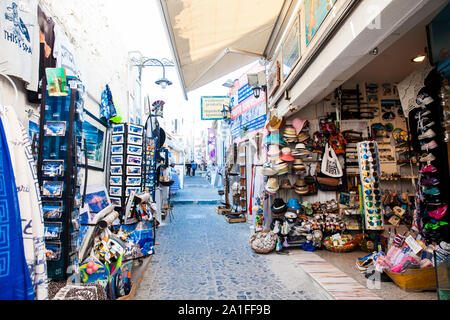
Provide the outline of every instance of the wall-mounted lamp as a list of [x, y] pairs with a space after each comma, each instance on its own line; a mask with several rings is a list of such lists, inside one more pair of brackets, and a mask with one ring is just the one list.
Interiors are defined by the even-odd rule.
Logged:
[[261, 91], [265, 91], [267, 86], [266, 74], [263, 70], [262, 72], [250, 74], [247, 74], [248, 84], [252, 89], [254, 97], [257, 99], [261, 96]]
[[231, 122], [231, 107], [228, 105], [223, 104], [222, 114], [223, 118], [223, 122], [224, 121], [228, 124], [232, 123]]
[[416, 57], [412, 59], [412, 62], [419, 63], [421, 63], [426, 59], [426, 55], [420, 55], [416, 56]]

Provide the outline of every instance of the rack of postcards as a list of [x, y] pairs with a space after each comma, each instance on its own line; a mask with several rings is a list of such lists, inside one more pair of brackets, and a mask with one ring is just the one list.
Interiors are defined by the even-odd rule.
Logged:
[[74, 270], [78, 262], [79, 207], [82, 201], [80, 187], [82, 183], [80, 172], [81, 157], [83, 146], [82, 128], [84, 100], [84, 87], [78, 79], [71, 77], [60, 77], [60, 81], [64, 90], [55, 93], [51, 85], [45, 84], [41, 105], [40, 120], [38, 164], [37, 170], [44, 214], [45, 240], [48, 278], [57, 280], [65, 279], [71, 274], [68, 270]]
[[126, 205], [129, 195], [133, 192], [138, 195], [141, 192], [143, 160], [143, 137], [144, 129], [142, 125], [123, 123], [113, 125], [112, 132], [110, 166], [109, 193], [111, 202], [116, 208], [120, 208], [121, 216], [121, 220], [125, 213]]
[[378, 146], [376, 141], [364, 141], [357, 144], [359, 165], [360, 170], [361, 188], [360, 193], [361, 209], [364, 210], [363, 214], [365, 222], [365, 228], [368, 230], [384, 230], [384, 211], [381, 199], [382, 197], [380, 186], [380, 172], [379, 151]]

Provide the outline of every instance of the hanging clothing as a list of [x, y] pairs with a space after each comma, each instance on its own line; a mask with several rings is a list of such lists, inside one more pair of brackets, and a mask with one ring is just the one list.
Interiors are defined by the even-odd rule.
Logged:
[[35, 297], [29, 271], [28, 269], [24, 251], [24, 244], [22, 235], [21, 220], [17, 191], [8, 145], [4, 130], [3, 121], [4, 120], [0, 119], [0, 266], [0, 300], [34, 300]]
[[[38, 8], [38, 17], [40, 40], [40, 51], [39, 64], [38, 83], [41, 84], [41, 80], [45, 77], [45, 68], [56, 68], [56, 60], [53, 55], [53, 49], [55, 40], [54, 29], [55, 24], [53, 20], [46, 15], [39, 5]], [[29, 102], [34, 103], [41, 103], [40, 92], [40, 85], [37, 92], [27, 90], [27, 97]]]
[[0, 30], [1, 34], [0, 39], [0, 68], [6, 74], [18, 77], [27, 83], [27, 90], [37, 91], [39, 78], [39, 69], [40, 45], [37, 7], [38, 5], [38, 0], [24, 0], [20, 1], [20, 7], [17, 0], [0, 0]]
[[44, 224], [43, 213], [36, 168], [33, 155], [31, 149], [31, 144], [27, 131], [20, 122], [14, 109], [10, 107], [5, 107], [6, 111], [1, 116], [4, 126], [4, 130], [8, 145], [10, 157], [15, 179], [20, 210], [20, 216], [22, 223], [22, 236], [26, 259], [35, 294], [37, 300], [44, 300], [48, 299], [48, 291], [44, 235]]
[[[56, 58], [57, 65], [55, 66], [58, 68], [66, 68], [66, 76], [72, 76], [76, 77], [83, 82], [80, 65], [78, 60], [76, 59], [74, 47], [67, 37], [58, 24], [55, 24], [54, 28], [55, 38], [54, 46], [53, 51], [54, 58]], [[87, 87], [86, 83], [83, 84]]]

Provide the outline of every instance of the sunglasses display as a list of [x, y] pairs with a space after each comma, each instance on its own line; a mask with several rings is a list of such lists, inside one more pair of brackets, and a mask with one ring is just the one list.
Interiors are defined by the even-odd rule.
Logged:
[[378, 145], [376, 141], [364, 141], [357, 144], [359, 168], [360, 169], [361, 191], [362, 202], [365, 209], [365, 228], [368, 230], [384, 230], [384, 220], [381, 198], [381, 192], [379, 182], [380, 171]]

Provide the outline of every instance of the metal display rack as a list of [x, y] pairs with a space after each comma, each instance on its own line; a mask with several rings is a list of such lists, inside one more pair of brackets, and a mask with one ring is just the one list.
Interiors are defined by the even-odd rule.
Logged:
[[[82, 150], [86, 148], [86, 144], [83, 140], [82, 133], [84, 94], [84, 87], [78, 79], [73, 77], [67, 77], [67, 82], [69, 86], [69, 96], [49, 96], [47, 89], [47, 83], [44, 81], [40, 111], [40, 122], [37, 170], [39, 184], [44, 211], [45, 236], [48, 278], [56, 280], [67, 279], [70, 275], [71, 266], [78, 265], [78, 249], [77, 244], [79, 228], [79, 208], [82, 204], [79, 174]], [[87, 181], [87, 169], [84, 180]]]
[[144, 160], [143, 142], [144, 140], [144, 127], [140, 125], [124, 123], [112, 125], [112, 133], [110, 165], [110, 175], [108, 189], [112, 203], [119, 209], [121, 222], [123, 221], [126, 209], [126, 204], [131, 192], [138, 194], [142, 191], [142, 171]]

